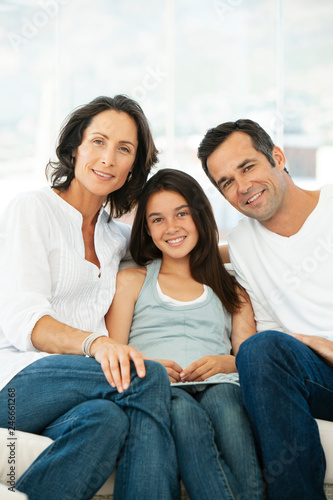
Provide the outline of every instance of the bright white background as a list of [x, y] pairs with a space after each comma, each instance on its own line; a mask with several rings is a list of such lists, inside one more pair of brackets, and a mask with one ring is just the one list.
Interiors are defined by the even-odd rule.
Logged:
[[54, 147], [61, 122], [71, 110], [97, 96], [124, 93], [138, 100], [148, 117], [161, 155], [159, 166], [183, 169], [198, 179], [211, 199], [223, 240], [227, 231], [237, 223], [238, 214], [226, 204], [206, 178], [196, 157], [197, 147], [206, 130], [222, 122], [241, 118], [251, 118], [259, 122], [285, 151], [290, 172], [299, 185], [313, 188], [333, 180], [333, 2], [329, 0], [156, 0], [1, 0], [0, 5], [0, 211], [18, 191], [36, 188], [44, 183], [44, 168], [49, 158], [54, 156]]

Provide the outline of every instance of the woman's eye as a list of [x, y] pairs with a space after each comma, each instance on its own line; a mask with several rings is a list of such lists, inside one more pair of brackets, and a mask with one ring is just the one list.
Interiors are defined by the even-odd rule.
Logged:
[[93, 142], [98, 145], [102, 145], [103, 143], [103, 141], [99, 139], [94, 139], [94, 141]]
[[128, 148], [124, 146], [123, 146], [119, 148], [121, 149], [120, 150], [126, 153], [129, 153], [130, 152], [129, 148]]

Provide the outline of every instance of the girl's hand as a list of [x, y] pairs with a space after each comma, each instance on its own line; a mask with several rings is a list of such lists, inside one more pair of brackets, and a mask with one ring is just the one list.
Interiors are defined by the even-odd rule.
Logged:
[[237, 372], [235, 361], [235, 356], [231, 355], [207, 355], [191, 364], [184, 370], [180, 374], [181, 381], [186, 382], [203, 381], [212, 376], [219, 373], [228, 373]]
[[170, 382], [173, 383], [180, 382], [180, 373], [182, 372], [182, 368], [175, 362], [171, 360], [157, 359], [154, 360], [157, 361], [161, 363], [166, 369], [168, 373]]
[[92, 355], [101, 365], [105, 377], [112, 387], [117, 387], [118, 392], [121, 393], [129, 387], [131, 381], [130, 370], [130, 362], [133, 361], [138, 375], [141, 378], [145, 377], [146, 372], [144, 362], [145, 357], [138, 351], [134, 347], [113, 342], [109, 337], [100, 337], [93, 342], [90, 351]]

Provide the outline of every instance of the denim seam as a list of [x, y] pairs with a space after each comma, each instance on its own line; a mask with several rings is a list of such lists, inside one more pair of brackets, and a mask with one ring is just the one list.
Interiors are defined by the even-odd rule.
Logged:
[[75, 424], [76, 420], [77, 422], [77, 417], [70, 417], [58, 423], [48, 425], [46, 428], [47, 429], [53, 429], [64, 424], [65, 423], [70, 422], [72, 423], [71, 427], [73, 428], [73, 423]]
[[333, 390], [330, 389], [312, 380], [308, 378], [305, 378], [305, 382], [308, 382], [317, 386], [331, 393], [333, 393]]

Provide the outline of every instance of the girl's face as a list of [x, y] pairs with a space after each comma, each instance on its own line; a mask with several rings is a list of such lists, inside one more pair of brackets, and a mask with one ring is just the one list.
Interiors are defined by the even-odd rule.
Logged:
[[187, 257], [196, 245], [198, 241], [199, 234], [195, 225], [187, 201], [179, 193], [172, 191], [159, 191], [150, 196], [146, 209], [146, 219], [149, 233], [155, 245], [163, 253], [163, 257], [167, 256], [177, 259]]

